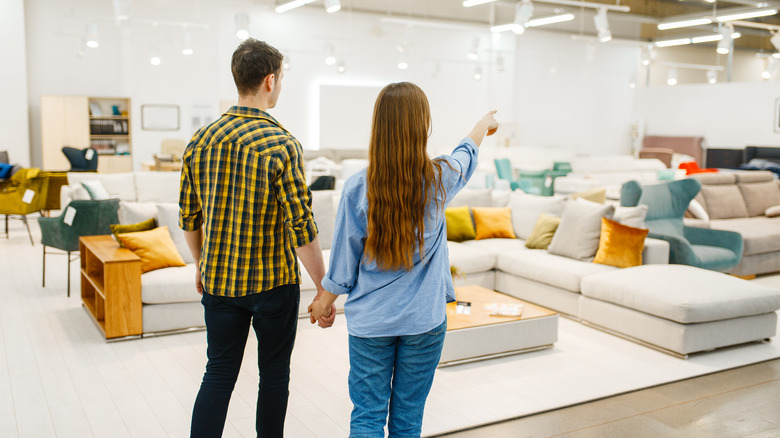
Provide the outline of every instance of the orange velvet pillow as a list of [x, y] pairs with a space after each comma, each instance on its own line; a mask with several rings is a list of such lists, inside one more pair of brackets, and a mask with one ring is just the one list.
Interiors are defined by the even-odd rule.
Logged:
[[176, 247], [171, 237], [167, 225], [150, 230], [130, 233], [118, 234], [117, 237], [121, 242], [124, 247], [134, 252], [142, 260], [142, 273], [143, 273], [167, 267], [182, 266], [186, 266]]
[[645, 239], [650, 230], [630, 227], [609, 219], [602, 218], [602, 224], [598, 250], [593, 262], [623, 268], [627, 267], [638, 266], [642, 264], [642, 255]]
[[512, 225], [511, 216], [511, 209], [508, 207], [499, 208], [487, 207], [472, 207], [471, 209], [474, 216], [474, 220], [476, 227], [476, 240], [492, 238], [516, 238]]

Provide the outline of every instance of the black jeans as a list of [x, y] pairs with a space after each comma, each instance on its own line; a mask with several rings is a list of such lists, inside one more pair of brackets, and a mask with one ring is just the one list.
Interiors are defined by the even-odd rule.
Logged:
[[193, 410], [191, 428], [191, 437], [220, 437], [224, 428], [229, 402], [240, 368], [251, 321], [258, 341], [259, 384], [256, 417], [257, 437], [282, 437], [289, 394], [290, 360], [297, 329], [297, 318], [300, 295], [299, 285], [284, 285], [271, 290], [242, 297], [219, 297], [204, 293], [201, 301], [204, 307], [208, 346], [206, 371]]

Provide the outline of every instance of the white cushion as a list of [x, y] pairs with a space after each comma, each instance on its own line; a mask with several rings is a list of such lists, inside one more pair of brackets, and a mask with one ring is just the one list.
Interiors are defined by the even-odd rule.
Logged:
[[158, 227], [167, 226], [172, 239], [178, 251], [185, 263], [194, 263], [194, 259], [187, 245], [184, 232], [179, 226], [178, 222], [179, 216], [179, 206], [175, 203], [156, 203]]
[[541, 196], [526, 194], [520, 191], [514, 191], [510, 196], [508, 204], [512, 212], [512, 222], [514, 231], [518, 238], [527, 239], [530, 234], [540, 215], [543, 213], [554, 216], [560, 216], [564, 208], [566, 201], [565, 197], [557, 196]]
[[90, 199], [95, 200], [106, 200], [110, 198], [109, 194], [105, 188], [99, 180], [87, 180], [80, 183], [88, 193]]
[[710, 220], [708, 214], [700, 202], [695, 199], [691, 199], [688, 210], [696, 219], [704, 220], [703, 221], [707, 222]]
[[579, 292], [581, 281], [584, 277], [597, 273], [606, 272], [619, 269], [611, 266], [580, 261], [551, 254], [544, 250], [537, 249], [527, 250], [500, 254], [497, 263], [497, 269], [505, 273], [553, 286], [573, 292]]
[[645, 220], [648, 210], [648, 205], [641, 204], [633, 207], [617, 206], [613, 216], [613, 220], [630, 227], [639, 228], [646, 228]]
[[194, 264], [190, 264], [180, 267], [170, 267], [156, 270], [145, 273], [141, 275], [142, 293], [142, 303], [147, 304], [174, 303], [199, 301], [201, 297], [196, 291], [195, 280], [195, 273], [196, 269]]
[[121, 201], [120, 202], [118, 213], [118, 217], [120, 224], [133, 224], [147, 220], [151, 218], [157, 218], [157, 206], [153, 203], [145, 203]]
[[682, 323], [695, 323], [728, 319], [771, 312], [780, 309], [780, 292], [772, 288], [725, 274], [683, 265], [644, 265], [591, 276], [584, 278], [582, 282], [582, 295]]
[[335, 219], [338, 205], [335, 202], [334, 191], [330, 190], [312, 191], [312, 210], [315, 222], [317, 226], [320, 245], [322, 249], [327, 249], [331, 248], [335, 224]]
[[134, 180], [134, 174], [130, 172], [108, 174], [104, 174], [91, 172], [69, 172], [67, 175], [69, 184], [73, 187], [74, 184], [79, 184], [84, 181], [89, 180], [99, 180], [111, 197], [115, 197], [125, 201], [136, 201], [136, 192]]
[[477, 207], [492, 207], [492, 200], [491, 195], [492, 189], [470, 189], [466, 188], [457, 193], [456, 195], [448, 205], [448, 207], [458, 207], [462, 206]]
[[611, 205], [599, 204], [579, 198], [572, 202], [568, 202], [565, 207], [559, 225], [547, 250], [551, 253], [580, 260], [586, 260], [595, 256], [598, 249], [602, 221], [602, 217], [612, 218], [615, 208]]
[[467, 275], [470, 274], [490, 271], [494, 269], [496, 261], [496, 256], [491, 252], [469, 245], [462, 243], [448, 241], [449, 257], [450, 266], [454, 266], [462, 273]]
[[496, 238], [490, 238], [492, 239], [473, 240], [461, 242], [462, 244], [472, 248], [479, 248], [495, 255], [508, 252], [527, 250], [525, 246], [525, 241], [520, 239]]
[[140, 202], [179, 202], [180, 178], [180, 172], [172, 172], [145, 171], [147, 172], [135, 172], [134, 177], [134, 182], [136, 194], [136, 200]]

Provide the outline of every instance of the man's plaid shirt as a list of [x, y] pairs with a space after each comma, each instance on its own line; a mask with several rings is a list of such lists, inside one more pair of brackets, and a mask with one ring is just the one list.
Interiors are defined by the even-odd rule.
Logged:
[[301, 283], [295, 248], [311, 243], [317, 233], [311, 210], [311, 193], [305, 181], [301, 144], [269, 114], [259, 109], [233, 106], [220, 119], [196, 132], [183, 155], [180, 196], [180, 227], [186, 231], [196, 231], [203, 225], [204, 238], [199, 265], [205, 293], [222, 296], [239, 296], [266, 291], [282, 285]]

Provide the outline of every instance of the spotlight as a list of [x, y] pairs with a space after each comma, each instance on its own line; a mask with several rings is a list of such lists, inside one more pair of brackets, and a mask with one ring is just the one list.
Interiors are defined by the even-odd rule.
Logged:
[[325, 60], [324, 60], [326, 65], [332, 65], [336, 64], [336, 58], [334, 53], [334, 49], [332, 44], [329, 43], [325, 45], [325, 49], [326, 55]]
[[406, 60], [404, 59], [402, 59], [398, 62], [397, 67], [400, 70], [405, 70], [408, 68], [408, 64]]
[[289, 70], [291, 65], [290, 63], [290, 59], [289, 55], [285, 54], [283, 58], [283, 69], [285, 70]]
[[339, 60], [338, 62], [337, 69], [338, 73], [345, 73], [345, 61], [343, 60]]
[[113, 0], [114, 17], [117, 23], [129, 19], [129, 0]]
[[477, 60], [478, 58], [478, 54], [479, 44], [480, 42], [479, 37], [474, 36], [473, 43], [471, 48], [467, 54], [467, 58], [471, 60]]
[[299, 7], [313, 2], [315, 0], [294, 0], [280, 5], [275, 8], [275, 13], [282, 13]]
[[244, 12], [238, 12], [235, 17], [236, 33], [236, 37], [242, 40], [248, 39], [249, 35], [249, 16]]
[[598, 33], [598, 37], [599, 41], [603, 43], [611, 40], [612, 36], [611, 32], [607, 18], [607, 12], [606, 8], [599, 8], [596, 15], [594, 17], [594, 22]]
[[192, 39], [189, 30], [184, 29], [183, 38], [182, 55], [192, 55], [194, 52], [192, 46]]
[[324, 0], [324, 5], [327, 12], [328, 13], [333, 13], [338, 12], [341, 8], [341, 4], [340, 0]]
[[520, 35], [524, 33], [525, 29], [528, 25], [529, 21], [533, 15], [533, 6], [530, 0], [522, 0], [521, 2], [516, 4], [515, 18], [513, 23], [512, 30], [515, 34]]
[[730, 52], [733, 41], [732, 37], [733, 31], [733, 26], [729, 24], [722, 24], [719, 34], [720, 33], [722, 37], [717, 46], [717, 53], [722, 54], [727, 54]]
[[770, 41], [775, 48], [776, 50], [780, 51], [780, 31], [774, 34], [770, 39]]
[[667, 84], [671, 86], [677, 85], [678, 81], [678, 72], [676, 68], [670, 68], [668, 71], [667, 80]]
[[768, 58], [766, 61], [766, 66], [765, 70], [761, 73], [762, 78], [766, 80], [770, 80], [772, 77], [773, 70], [774, 70], [777, 64], [777, 59], [773, 58]]
[[154, 66], [157, 66], [161, 64], [161, 58], [159, 52], [159, 48], [156, 46], [151, 46], [149, 51], [150, 53], [150, 64]]
[[474, 73], [474, 79], [478, 81], [482, 78], [482, 71], [481, 66], [477, 66]]
[[706, 73], [707, 80], [709, 84], [715, 84], [717, 81], [718, 75], [716, 71], [714, 70], [708, 70]]
[[86, 43], [87, 47], [91, 48], [95, 48], [99, 47], [99, 41], [98, 28], [96, 23], [89, 23], [86, 27]]

